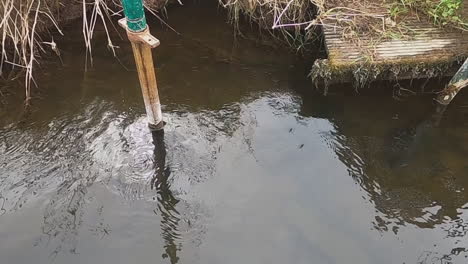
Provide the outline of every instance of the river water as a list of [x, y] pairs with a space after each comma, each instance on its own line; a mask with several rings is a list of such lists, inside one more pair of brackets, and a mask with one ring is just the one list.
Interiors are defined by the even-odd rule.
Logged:
[[468, 94], [462, 93], [445, 112], [435, 117], [431, 96], [407, 96], [395, 98], [389, 89], [375, 85], [369, 92], [353, 93], [351, 87], [344, 86], [325, 97], [313, 91], [300, 59], [290, 53], [249, 37], [258, 33], [255, 29], [244, 29], [245, 38], [236, 38], [222, 11], [199, 4], [169, 10], [169, 22], [181, 35], [152, 24], [153, 33], [161, 39], [162, 45], [154, 51], [163, 110], [167, 125], [164, 134], [151, 134], [147, 128], [143, 104], [129, 43], [117, 40], [119, 61], [101, 44], [106, 35], [97, 32], [92, 68], [84, 71], [85, 59], [79, 23], [71, 26], [78, 33], [68, 35], [61, 46], [61, 62], [47, 64], [36, 80], [41, 91], [27, 114], [20, 103], [3, 106], [0, 113], [0, 264], [47, 263], [344, 263], [424, 263], [467, 263], [468, 249], [468, 111]]

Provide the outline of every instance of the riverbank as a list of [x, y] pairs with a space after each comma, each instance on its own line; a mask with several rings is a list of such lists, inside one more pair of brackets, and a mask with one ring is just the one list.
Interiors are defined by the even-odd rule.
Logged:
[[302, 43], [318, 36], [325, 43], [327, 50], [326, 60], [316, 60], [310, 74], [313, 82], [327, 93], [327, 86], [333, 82], [352, 82], [356, 88], [366, 87], [375, 80], [399, 81], [404, 79], [433, 78], [453, 75], [468, 56], [468, 1], [460, 0], [371, 0], [313, 0], [307, 1], [285, 0], [274, 1], [270, 0], [257, 1], [245, 0], [225, 0], [225, 6], [229, 8], [233, 17], [237, 17], [240, 12], [247, 15], [253, 22], [269, 26], [273, 32], [278, 32], [293, 46], [299, 50]]
[[[467, 55], [463, 45], [451, 53], [443, 52], [451, 59], [439, 60], [439, 53], [435, 54], [433, 62], [422, 64], [418, 61], [403, 60], [404, 62], [390, 63], [385, 59], [386, 66], [375, 67], [374, 62], [379, 60], [375, 51], [378, 46], [386, 41], [405, 41], [418, 38], [418, 34], [408, 22], [408, 18], [424, 21], [438, 30], [436, 36], [448, 32], [452, 34], [466, 34], [468, 29], [464, 14], [468, 12], [463, 0], [448, 0], [439, 3], [439, 0], [422, 1], [380, 0], [376, 1], [362, 0], [310, 0], [306, 1], [292, 0], [264, 0], [260, 1], [246, 0], [219, 0], [221, 7], [228, 10], [228, 17], [240, 37], [245, 37], [239, 26], [240, 21], [248, 20], [262, 32], [268, 32], [271, 38], [280, 39], [279, 45], [288, 47], [299, 53], [306, 51], [312, 41], [315, 56], [324, 38], [323, 33], [332, 28], [335, 32], [335, 36], [359, 53], [358, 63], [346, 66], [346, 71], [332, 63], [327, 64], [317, 61], [309, 76], [317, 83], [327, 83], [329, 79], [344, 81], [354, 80], [359, 86], [367, 85], [383, 72], [399, 72], [387, 79], [399, 80], [402, 76], [419, 77], [438, 77], [449, 74], [448, 69], [459, 64]], [[41, 57], [51, 53], [60, 56], [61, 46], [53, 36], [67, 34], [62, 29], [67, 22], [84, 17], [82, 33], [83, 45], [88, 52], [85, 58], [91, 65], [93, 45], [98, 43], [94, 38], [95, 28], [102, 28], [108, 35], [100, 45], [106, 45], [114, 55], [117, 47], [107, 31], [114, 30], [114, 21], [122, 15], [120, 6], [113, 0], [103, 0], [69, 4], [49, 0], [43, 3], [36, 0], [26, 0], [16, 3], [12, 0], [7, 0], [1, 10], [7, 22], [2, 24], [3, 36], [3, 48], [0, 71], [4, 79], [12, 79], [16, 77], [5, 73], [11, 72], [24, 74], [25, 97], [27, 102], [31, 99], [31, 88], [36, 86], [33, 71], [42, 61]], [[149, 19], [160, 20], [167, 14], [166, 6], [173, 1], [161, 0], [147, 1]], [[8, 12], [8, 6], [22, 5], [19, 23], [13, 23], [14, 16]], [[303, 58], [312, 64], [317, 56]], [[328, 58], [340, 57], [328, 50]], [[205, 31], [210, 32], [209, 25]], [[12, 30], [18, 27], [22, 30]]]

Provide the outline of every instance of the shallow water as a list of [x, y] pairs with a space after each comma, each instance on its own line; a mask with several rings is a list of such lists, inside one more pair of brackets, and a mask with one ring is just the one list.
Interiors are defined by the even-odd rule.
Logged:
[[[444, 113], [434, 119], [431, 97], [411, 96], [398, 101], [385, 89], [376, 84], [372, 91], [358, 95], [338, 91], [326, 97], [314, 92], [304, 73], [306, 69], [295, 56], [249, 38], [236, 40], [221, 11], [215, 17], [216, 8], [198, 5], [171, 9], [169, 22], [181, 35], [154, 25], [153, 31], [163, 42], [155, 51], [159, 85], [164, 114], [168, 124], [164, 135], [150, 133], [146, 125], [144, 109], [129, 44], [119, 40], [119, 64], [103, 46], [95, 45], [93, 67], [84, 73], [84, 54], [79, 33], [64, 40], [62, 51], [63, 66], [50, 64], [38, 79], [43, 99], [35, 99], [31, 113], [24, 114], [21, 104], [10, 104], [0, 111], [0, 264], [44, 263], [405, 263], [466, 263], [468, 254], [468, 161], [468, 118], [467, 94], [462, 93]], [[257, 33], [253, 28], [247, 35]]]

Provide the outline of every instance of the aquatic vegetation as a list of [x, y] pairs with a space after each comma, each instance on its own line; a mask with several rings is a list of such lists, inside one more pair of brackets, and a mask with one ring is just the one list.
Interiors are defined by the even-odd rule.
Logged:
[[388, 80], [398, 80], [403, 77], [406, 79], [415, 79], [419, 76], [425, 76], [428, 78], [433, 78], [443, 76], [450, 72], [462, 61], [462, 57], [455, 57], [450, 61], [441, 61], [436, 58], [429, 58], [425, 63], [416, 62], [410, 60], [402, 60], [391, 63], [369, 63], [369, 61], [364, 61], [360, 63], [352, 65], [335, 65], [329, 60], [316, 60], [309, 75], [317, 89], [323, 89], [323, 94], [326, 95], [330, 84], [334, 81], [334, 83], [341, 82], [352, 81], [354, 87], [356, 91], [366, 87], [373, 82], [379, 79]]

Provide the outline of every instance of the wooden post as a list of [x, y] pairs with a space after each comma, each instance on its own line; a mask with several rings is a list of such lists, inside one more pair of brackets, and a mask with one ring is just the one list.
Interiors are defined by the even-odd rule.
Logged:
[[126, 16], [127, 17], [119, 20], [119, 25], [126, 29], [128, 38], [131, 42], [138, 74], [148, 120], [150, 129], [155, 130], [162, 130], [165, 124], [163, 120], [160, 101], [157, 86], [156, 77], [151, 49], [156, 47], [160, 44], [159, 40], [152, 36], [147, 25], [144, 13], [142, 0], [123, 0], [124, 11]]
[[132, 42], [132, 47], [141, 88], [144, 101], [149, 124], [150, 128], [153, 129], [158, 130], [162, 129], [163, 121], [161, 107], [157, 85], [156, 77], [152, 55], [151, 48], [150, 46], [144, 43]]
[[468, 86], [468, 59], [467, 59], [460, 69], [455, 75], [450, 82], [446, 89], [443, 90], [439, 95], [436, 101], [443, 105], [448, 105], [454, 98], [459, 92], [462, 89], [467, 86]]

